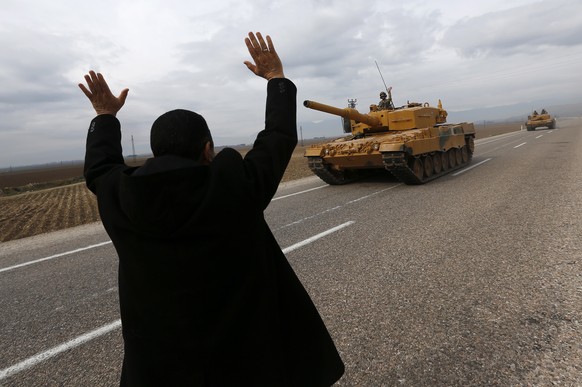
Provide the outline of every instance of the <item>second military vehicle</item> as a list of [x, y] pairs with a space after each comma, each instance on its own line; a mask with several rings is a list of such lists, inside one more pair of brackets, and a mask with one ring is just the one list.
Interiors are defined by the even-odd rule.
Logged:
[[447, 113], [439, 100], [437, 107], [431, 106], [427, 103], [408, 103], [401, 107], [389, 106], [382, 110], [376, 104], [371, 105], [369, 113], [363, 115], [352, 106], [347, 108], [339, 108], [311, 101], [305, 101], [303, 106], [342, 117], [344, 130], [349, 135], [325, 143], [309, 146], [304, 155], [308, 161], [309, 168], [326, 183], [335, 185], [347, 183], [367, 175], [370, 171], [386, 170], [406, 184], [422, 184], [467, 165], [471, 160], [474, 149], [475, 130], [473, 123], [446, 124]]
[[525, 124], [527, 131], [531, 131], [535, 130], [539, 127], [546, 127], [553, 130], [556, 126], [556, 122], [555, 118], [550, 115], [545, 109], [541, 109], [541, 114], [534, 110], [533, 114], [528, 116], [528, 120]]

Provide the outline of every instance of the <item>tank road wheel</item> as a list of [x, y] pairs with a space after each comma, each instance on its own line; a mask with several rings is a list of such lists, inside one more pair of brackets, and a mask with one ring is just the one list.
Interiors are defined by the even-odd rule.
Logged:
[[455, 148], [451, 148], [453, 149], [450, 149], [446, 152], [448, 156], [448, 159], [450, 168], [453, 168], [457, 165], [456, 160]]
[[433, 174], [433, 167], [434, 169], [433, 158], [429, 155], [428, 155], [423, 158], [424, 160], [423, 165], [424, 163], [424, 174], [427, 178], [432, 176]]
[[433, 169], [435, 174], [439, 174], [441, 172], [442, 168], [442, 156], [438, 153], [432, 157], [433, 163]]
[[443, 171], [445, 171], [449, 169], [449, 156], [447, 152], [441, 152], [441, 158], [443, 166]]
[[463, 164], [465, 164], [469, 161], [469, 157], [468, 153], [467, 146], [463, 146], [460, 150], [462, 160]]
[[457, 148], [454, 149], [456, 160], [456, 165], [461, 165], [463, 162], [463, 157], [461, 153], [461, 150]]
[[414, 158], [411, 162], [411, 168], [414, 174], [419, 180], [423, 180], [424, 167], [422, 162], [420, 158]]
[[441, 152], [440, 154], [442, 166], [442, 170], [445, 171], [449, 169], [449, 157], [447, 153], [448, 152]]

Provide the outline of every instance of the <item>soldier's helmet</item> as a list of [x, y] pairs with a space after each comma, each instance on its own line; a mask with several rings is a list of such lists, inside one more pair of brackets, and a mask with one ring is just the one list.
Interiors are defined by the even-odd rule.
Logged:
[[385, 92], [381, 92], [380, 94], [380, 98], [384, 99], [385, 97], [386, 99], [387, 95]]

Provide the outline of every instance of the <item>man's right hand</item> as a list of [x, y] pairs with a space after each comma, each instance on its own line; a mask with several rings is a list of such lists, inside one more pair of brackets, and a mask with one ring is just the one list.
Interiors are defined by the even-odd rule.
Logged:
[[123, 90], [117, 98], [111, 92], [102, 74], [98, 73], [97, 74], [91, 70], [88, 75], [84, 75], [88, 88], [81, 83], [78, 85], [80, 88], [90, 101], [97, 114], [97, 115], [106, 114], [110, 114], [115, 116], [117, 112], [121, 109], [124, 104], [129, 91], [127, 88]]
[[247, 67], [255, 74], [268, 80], [275, 78], [284, 78], [283, 67], [281, 61], [276, 52], [270, 36], [266, 36], [267, 44], [259, 31], [256, 36], [251, 32], [248, 33], [249, 37], [244, 39], [248, 49], [248, 50], [255, 63], [247, 61], [244, 62]]

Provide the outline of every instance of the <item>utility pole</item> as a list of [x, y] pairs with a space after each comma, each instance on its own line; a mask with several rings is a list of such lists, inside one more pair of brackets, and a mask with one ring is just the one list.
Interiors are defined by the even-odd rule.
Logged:
[[302, 131], [302, 126], [300, 126], [300, 132], [301, 146], [304, 146]]
[[136, 155], [135, 151], [134, 140], [133, 135], [131, 135], [132, 148], [132, 152], [134, 164], [136, 161]]

